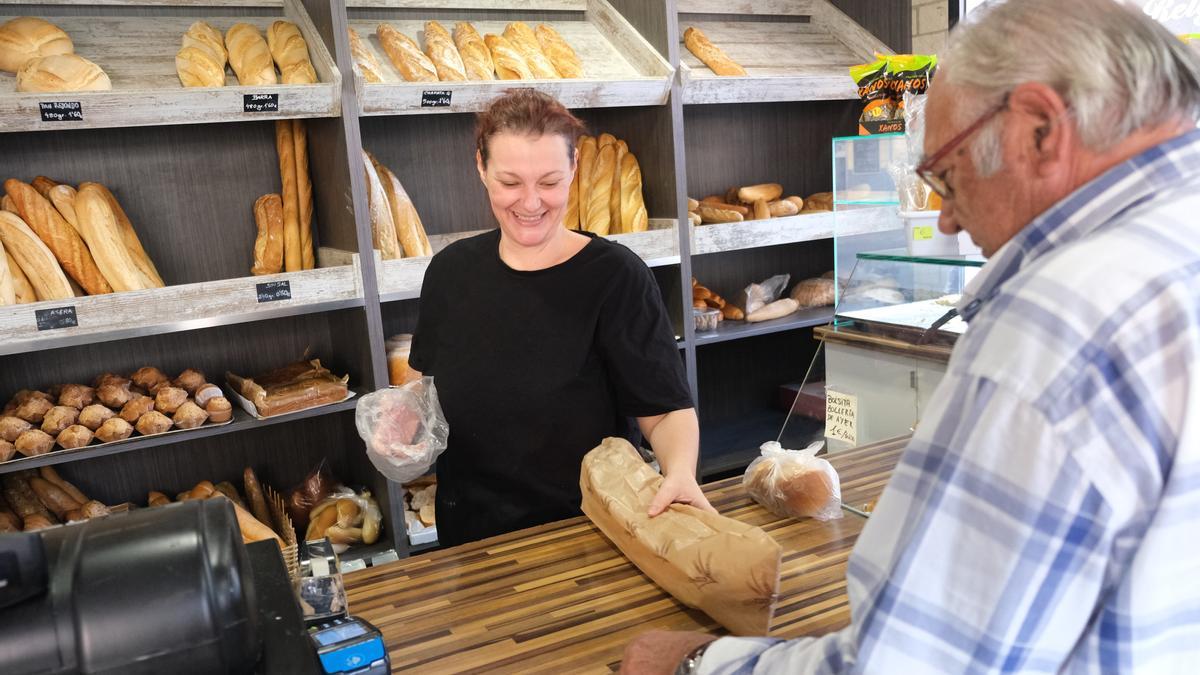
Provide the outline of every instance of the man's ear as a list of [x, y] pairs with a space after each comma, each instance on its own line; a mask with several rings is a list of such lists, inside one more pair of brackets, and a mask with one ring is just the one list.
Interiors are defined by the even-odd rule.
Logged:
[[486, 169], [480, 152], [477, 148], [476, 155], [476, 160], [477, 170], [481, 181], [486, 185]]
[[1045, 177], [1063, 168], [1065, 162], [1069, 161], [1071, 150], [1077, 139], [1074, 128], [1068, 120], [1070, 110], [1063, 98], [1052, 88], [1042, 83], [1030, 82], [1016, 86], [1010, 95], [1009, 101], [1010, 111], [1015, 118], [1016, 140], [1019, 152], [1027, 157], [1038, 174]]

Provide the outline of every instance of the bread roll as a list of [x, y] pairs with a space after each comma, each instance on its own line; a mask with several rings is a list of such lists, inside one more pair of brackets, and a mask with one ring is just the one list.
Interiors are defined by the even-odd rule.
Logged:
[[195, 369], [187, 368], [178, 375], [172, 382], [173, 386], [177, 387], [186, 391], [189, 396], [193, 395], [198, 388], [206, 383], [206, 377], [204, 373]]
[[799, 213], [799, 209], [794, 202], [787, 200], [772, 201], [768, 205], [768, 211], [771, 217], [785, 217], [795, 215]]
[[310, 59], [307, 44], [299, 29], [293, 22], [279, 20], [272, 23], [267, 32], [267, 43], [273, 59], [279, 70], [281, 82], [285, 84], [310, 84], [317, 83], [318, 79]]
[[52, 436], [57, 436], [61, 431], [77, 422], [79, 413], [79, 409], [69, 406], [55, 406], [45, 413], [41, 427], [42, 431]]
[[77, 384], [67, 384], [62, 387], [57, 401], [59, 405], [72, 407], [78, 411], [94, 402], [96, 392], [94, 388], [85, 385]]
[[742, 214], [734, 210], [715, 207], [708, 203], [701, 202], [698, 211], [699, 215], [704, 223], [716, 223], [739, 222], [744, 220]]
[[301, 264], [302, 269], [307, 270], [315, 268], [315, 256], [312, 238], [312, 217], [313, 209], [312, 186], [309, 170], [306, 124], [304, 120], [291, 119], [293, 131], [294, 161], [296, 168]]
[[191, 429], [201, 426], [209, 417], [208, 413], [203, 409], [191, 401], [186, 401], [180, 406], [176, 410], [172, 418], [176, 428], [183, 429]]
[[384, 81], [382, 75], [383, 69], [372, 52], [353, 28], [349, 28], [348, 33], [350, 46], [355, 68], [367, 83], [380, 83]]
[[0, 25], [0, 71], [17, 73], [25, 63], [34, 58], [55, 55], [70, 54], [74, 52], [73, 44], [66, 32], [48, 21], [34, 17], [17, 17]]
[[173, 422], [170, 418], [158, 411], [150, 411], [141, 416], [138, 420], [135, 426], [136, 430], [143, 435], [153, 435], [163, 433], [171, 429]]
[[[15, 304], [23, 304], [32, 303], [37, 301], [37, 295], [34, 288], [28, 279], [25, 273], [17, 262], [6, 250], [3, 255], [4, 255], [12, 281], [15, 297]], [[0, 226], [0, 242], [3, 242], [2, 228]]]
[[[90, 294], [102, 294], [112, 292], [112, 287], [106, 280], [80, 235], [63, 218], [50, 202], [40, 195], [32, 186], [15, 179], [9, 179], [4, 182], [5, 191], [12, 199], [29, 234], [35, 234], [61, 265], [63, 270], [73, 278]], [[17, 244], [4, 239], [5, 248], [13, 253], [38, 291], [39, 299], [58, 299], [74, 296], [67, 294], [52, 298], [42, 297], [42, 288], [38, 286], [39, 281], [44, 285], [46, 280], [35, 281], [33, 275], [50, 275], [53, 282], [58, 283], [52, 268], [38, 262], [38, 257], [27, 241], [17, 236]], [[34, 265], [32, 269], [25, 264], [28, 259]], [[15, 230], [21, 229], [17, 223], [11, 223]], [[1, 219], [12, 214], [0, 213]], [[58, 287], [59, 292], [67, 290]]]
[[433, 63], [440, 81], [466, 81], [465, 65], [448, 31], [438, 21], [427, 21], [424, 27], [425, 53]]
[[739, 188], [737, 195], [738, 199], [743, 203], [752, 204], [760, 199], [770, 202], [778, 199], [782, 196], [783, 190], [782, 185], [775, 183], [769, 183], [765, 184], [753, 185]]
[[822, 192], [813, 194], [804, 199], [801, 213], [824, 212], [833, 210], [833, 192]]
[[383, 260], [399, 259], [403, 257], [403, 252], [398, 240], [394, 221], [385, 189], [369, 154], [363, 150], [362, 156], [365, 170], [373, 239], [373, 247], [379, 251]]
[[0, 440], [12, 443], [24, 432], [34, 427], [31, 423], [18, 417], [9, 415], [9, 416], [0, 417]]
[[598, 148], [597, 140], [589, 136], [583, 136], [580, 142], [577, 154], [577, 174], [579, 198], [579, 230], [588, 231], [588, 201], [594, 182], [593, 178]]
[[630, 152], [624, 156], [620, 167], [621, 203], [622, 220], [624, 231], [629, 232], [642, 232], [648, 230], [648, 216], [643, 197], [642, 188], [643, 183], [639, 164], [634, 154]]
[[433, 252], [418, 214], [407, 193], [395, 175], [385, 166], [369, 155], [386, 194], [398, 240], [403, 250], [404, 257], [423, 257], [432, 256]]
[[24, 456], [34, 456], [47, 453], [53, 449], [55, 442], [55, 438], [38, 429], [31, 429], [20, 434], [14, 443], [16, 450]]
[[240, 85], [247, 86], [272, 85], [278, 82], [274, 68], [270, 49], [257, 28], [247, 23], [236, 23], [228, 30], [225, 37], [225, 45], [228, 51], [229, 61], [237, 76]]
[[550, 60], [542, 50], [537, 37], [526, 23], [519, 21], [509, 22], [502, 34], [521, 54], [535, 79], [560, 79], [559, 74]]
[[754, 499], [777, 515], [796, 517], [813, 517], [821, 514], [828, 509], [831, 501], [840, 500], [840, 488], [836, 473], [832, 468], [824, 469], [827, 464], [812, 466], [799, 463], [781, 462], [765, 456], [747, 471], [743, 481], [747, 490]]
[[303, 270], [303, 260], [300, 241], [299, 203], [295, 157], [294, 130], [290, 120], [279, 120], [275, 122], [277, 155], [282, 182], [281, 196], [283, 209], [284, 237], [284, 270], [290, 272]]
[[520, 80], [533, 79], [534, 75], [522, 54], [509, 40], [502, 36], [489, 34], [484, 37], [485, 44], [491, 53], [497, 77], [501, 80]]
[[535, 34], [542, 51], [549, 59], [560, 77], [565, 78], [578, 78], [583, 77], [583, 69], [581, 61], [575, 52], [562, 36], [552, 27], [546, 24], [539, 24], [535, 30]]
[[115, 216], [125, 245], [132, 257], [134, 263], [142, 272], [145, 277], [154, 283], [154, 287], [161, 287], [165, 285], [154, 264], [145, 250], [128, 216], [121, 206], [112, 192], [102, 184], [86, 182], [80, 185], [81, 189], [86, 186], [90, 187], [102, 194], [106, 197]]
[[232, 407], [228, 399], [223, 396], [218, 396], [210, 399], [204, 407], [209, 416], [209, 421], [215, 424], [227, 422], [232, 418]]
[[106, 91], [112, 89], [111, 81], [105, 72], [94, 62], [74, 54], [63, 54], [35, 58], [26, 62], [17, 73], [17, 92], [40, 93], [90, 91]]
[[109, 408], [104, 405], [95, 404], [84, 407], [79, 413], [78, 418], [78, 424], [84, 426], [93, 431], [97, 429], [105, 422], [115, 416], [115, 413]]
[[746, 76], [747, 71], [727, 56], [723, 50], [713, 44], [701, 30], [693, 27], [688, 27], [684, 32], [684, 41], [687, 49], [715, 73], [721, 76]]
[[[611, 221], [610, 206], [611, 191], [613, 186], [613, 174], [616, 170], [615, 157], [617, 148], [613, 145], [608, 145], [598, 150], [595, 165], [592, 171], [591, 187], [581, 205], [586, 211], [586, 230], [602, 236], [609, 234]], [[584, 195], [581, 190], [581, 200]]]
[[223, 87], [226, 83], [224, 64], [218, 61], [208, 50], [195, 47], [183, 47], [177, 53], [175, 57], [176, 72], [183, 87], [187, 88], [196, 87]]
[[164, 386], [169, 384], [169, 379], [162, 371], [155, 367], [145, 366], [134, 372], [130, 379], [133, 384], [152, 394], [156, 393], [159, 387]]
[[467, 22], [457, 22], [454, 27], [453, 38], [463, 62], [467, 80], [491, 81], [496, 79], [495, 72], [495, 67], [490, 49], [476, 30], [473, 25]]
[[257, 199], [254, 206], [254, 214], [258, 232], [254, 247], [254, 264], [251, 270], [251, 275], [265, 275], [283, 272], [284, 238], [283, 205], [281, 196], [277, 194], [267, 194]]
[[436, 67], [430, 59], [422, 52], [415, 41], [385, 23], [380, 23], [376, 30], [376, 34], [389, 58], [397, 70], [406, 81], [413, 82], [438, 82], [438, 77]]
[[148, 493], [147, 506], [152, 507], [162, 506], [171, 503], [171, 499], [162, 493], [157, 491], [151, 491]]
[[106, 421], [95, 431], [94, 435], [100, 442], [105, 443], [113, 442], [127, 439], [132, 435], [134, 428], [131, 423], [120, 417], [113, 417]]
[[218, 397], [223, 396], [221, 389], [216, 385], [209, 383], [205, 383], [195, 389], [193, 395], [193, 399], [197, 405], [204, 407], [212, 399]]
[[143, 395], [134, 395], [121, 409], [119, 414], [120, 418], [131, 424], [136, 423], [141, 416], [154, 409], [155, 399], [151, 397]]
[[118, 410], [128, 402], [133, 396], [130, 390], [128, 382], [122, 383], [109, 382], [101, 385], [96, 391], [96, 396], [103, 405], [113, 409]]
[[135, 263], [132, 255], [125, 245], [116, 217], [106, 196], [91, 183], [85, 183], [80, 186], [75, 202], [76, 214], [81, 235], [104, 277], [116, 292], [140, 290], [156, 287], [154, 282], [145, 276], [142, 271]]
[[40, 425], [43, 421], [46, 414], [54, 407], [53, 403], [43, 398], [30, 398], [18, 405], [14, 412], [15, 416], [28, 422], [34, 425]]
[[172, 386], [164, 386], [159, 388], [155, 395], [155, 410], [166, 415], [174, 414], [188, 399], [188, 395], [186, 391], [180, 388]]
[[200, 49], [208, 53], [213, 61], [217, 63], [221, 70], [222, 75], [220, 87], [224, 85], [224, 69], [228, 59], [228, 54], [221, 33], [209, 24], [203, 21], [197, 21], [190, 25], [182, 37], [181, 47]]
[[[10, 460], [16, 453], [16, 449], [14, 444], [6, 440], [0, 439], [0, 462], [4, 462]], [[0, 532], [13, 530], [6, 530], [0, 527]], [[3, 516], [3, 512], [0, 512], [0, 516]]]
[[74, 449], [87, 446], [92, 440], [94, 436], [94, 432], [86, 426], [78, 424], [74, 424], [67, 427], [58, 433], [56, 439], [58, 445], [65, 449]]

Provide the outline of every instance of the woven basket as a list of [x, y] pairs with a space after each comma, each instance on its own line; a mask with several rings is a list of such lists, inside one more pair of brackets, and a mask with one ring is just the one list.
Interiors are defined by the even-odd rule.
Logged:
[[289, 578], [294, 582], [300, 578], [300, 569], [297, 539], [294, 526], [287, 512], [284, 499], [269, 486], [264, 484], [263, 489], [266, 500], [274, 521], [271, 525], [283, 540], [285, 545], [282, 550], [282, 554]]

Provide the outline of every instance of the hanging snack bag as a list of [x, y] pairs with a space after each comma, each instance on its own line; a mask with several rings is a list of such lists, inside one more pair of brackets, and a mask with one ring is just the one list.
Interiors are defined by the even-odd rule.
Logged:
[[858, 87], [858, 91], [864, 107], [859, 122], [859, 135], [867, 135], [880, 132], [878, 126], [893, 120], [896, 105], [889, 83], [888, 64], [886, 56], [871, 63], [857, 65], [850, 68], [850, 73]]

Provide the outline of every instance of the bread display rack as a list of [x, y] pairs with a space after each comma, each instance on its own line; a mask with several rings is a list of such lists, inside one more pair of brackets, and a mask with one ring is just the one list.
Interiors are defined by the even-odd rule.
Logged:
[[[361, 75], [354, 76], [362, 115], [416, 114], [478, 111], [500, 92], [515, 86], [533, 86], [553, 95], [570, 108], [651, 105], [666, 103], [674, 69], [607, 0], [440, 0], [436, 2], [417, 0], [347, 0], [351, 28], [357, 31], [382, 68], [383, 83], [366, 83]], [[533, 12], [554, 12], [554, 18], [536, 22], [551, 25], [569, 43], [582, 62], [582, 78], [448, 82], [406, 82], [389, 60], [376, 35], [376, 27], [383, 21], [423, 45], [424, 23], [430, 19], [440, 19], [451, 30], [454, 21], [469, 20], [481, 35], [502, 33], [509, 21], [524, 20]], [[374, 10], [368, 20], [359, 10]], [[441, 18], [448, 12], [456, 12], [453, 19]]]
[[[697, 104], [819, 100], [857, 99], [857, 88], [847, 71], [851, 65], [872, 61], [874, 52], [892, 53], [891, 49], [826, 0], [678, 0], [680, 72], [684, 104]], [[687, 27], [699, 28], [712, 42], [746, 70], [746, 76], [718, 76], [683, 45], [683, 35]], [[771, 17], [771, 21], [759, 20], [755, 17]]]

